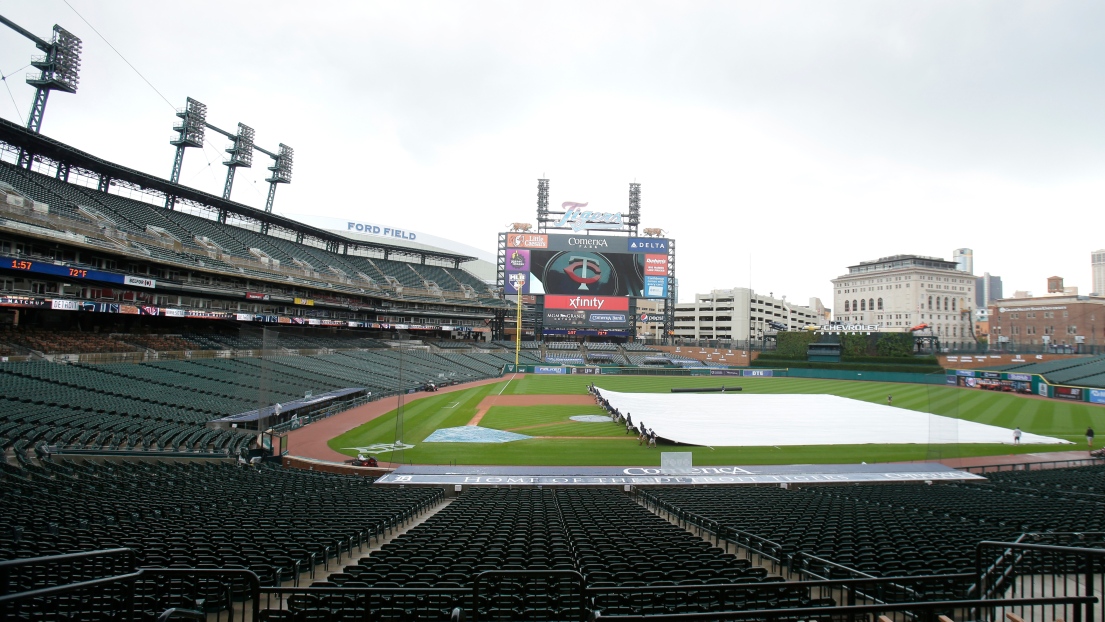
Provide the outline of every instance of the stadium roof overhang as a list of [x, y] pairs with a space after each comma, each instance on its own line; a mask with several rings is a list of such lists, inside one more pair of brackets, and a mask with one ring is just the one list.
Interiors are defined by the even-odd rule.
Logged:
[[473, 256], [399, 246], [353, 239], [284, 217], [235, 202], [110, 162], [40, 134], [36, 134], [13, 122], [0, 118], [0, 140], [37, 157], [41, 157], [131, 186], [138, 190], [169, 196], [213, 210], [235, 215], [242, 219], [266, 224], [324, 242], [329, 249], [339, 252], [369, 249], [384, 251], [387, 256], [399, 256], [423, 260], [427, 258], [452, 262], [456, 265], [478, 259]]

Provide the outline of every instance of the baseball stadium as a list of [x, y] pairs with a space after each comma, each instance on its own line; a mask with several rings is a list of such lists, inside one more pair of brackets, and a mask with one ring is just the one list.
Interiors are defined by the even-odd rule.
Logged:
[[[414, 621], [443, 620], [953, 620], [1097, 620], [1105, 617], [1105, 466], [1092, 432], [1105, 427], [1105, 357], [980, 351], [952, 357], [933, 338], [833, 322], [792, 331], [781, 325], [761, 342], [686, 342], [673, 339], [677, 241], [645, 223], [640, 182], [629, 183], [625, 212], [600, 212], [584, 203], [550, 203], [550, 179], [537, 179], [535, 210], [509, 225], [487, 222], [486, 248], [450, 239], [446, 228], [412, 231], [384, 223], [274, 213], [279, 185], [292, 183], [294, 148], [256, 144], [250, 127], [220, 130], [202, 102], [189, 98], [177, 114], [171, 174], [155, 177], [42, 134], [49, 92], [74, 93], [82, 40], [62, 27], [38, 36], [3, 20], [46, 53], [29, 82], [39, 93], [27, 124], [0, 119], [0, 545], [0, 612], [5, 620]], [[211, 137], [229, 143], [225, 191], [220, 197], [180, 183], [181, 161]], [[264, 162], [271, 174], [264, 210], [231, 200], [235, 171]], [[659, 334], [641, 335], [638, 319], [656, 322]]]

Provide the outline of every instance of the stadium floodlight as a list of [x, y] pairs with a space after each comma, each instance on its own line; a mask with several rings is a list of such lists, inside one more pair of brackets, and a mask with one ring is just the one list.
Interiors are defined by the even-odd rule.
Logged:
[[271, 177], [265, 180], [271, 183], [290, 183], [291, 179], [294, 162], [294, 150], [290, 147], [280, 142], [278, 154], [273, 165], [267, 169], [272, 172]]
[[[207, 106], [188, 96], [185, 109], [177, 109], [176, 115], [181, 119], [181, 123], [173, 128], [179, 134], [169, 142], [177, 148], [170, 180], [174, 184], [178, 183], [183, 160], [184, 152], [187, 147], [198, 147], [202, 148], [205, 136]], [[166, 207], [171, 209], [175, 198], [170, 194], [167, 198]]]
[[294, 162], [294, 150], [290, 147], [280, 142], [277, 155], [270, 154], [274, 159], [274, 165], [268, 168], [272, 175], [264, 181], [269, 182], [270, 186], [265, 208], [265, 212], [271, 212], [273, 205], [276, 188], [278, 183], [290, 183], [291, 179]]
[[231, 154], [230, 159], [223, 164], [233, 167], [251, 167], [254, 148], [254, 141], [255, 131], [250, 127], [240, 122], [238, 122], [238, 129], [234, 143], [226, 152]]
[[182, 119], [181, 124], [172, 128], [179, 133], [178, 137], [169, 142], [175, 146], [194, 147], [202, 147], [205, 136], [207, 106], [189, 97], [185, 108], [177, 111], [176, 115]]
[[[237, 133], [231, 138], [232, 146], [225, 151], [230, 154], [230, 158], [222, 163], [229, 168], [224, 186], [223, 198], [229, 200], [231, 195], [232, 188], [237, 167], [251, 167], [254, 148], [254, 139], [255, 131], [239, 121]], [[217, 131], [222, 131], [217, 128], [211, 127]]]
[[630, 235], [634, 236], [638, 236], [638, 227], [640, 220], [641, 198], [641, 184], [634, 182], [629, 184], [629, 206], [628, 223]]
[[39, 134], [46, 104], [50, 91], [55, 90], [71, 93], [76, 93], [78, 87], [81, 62], [82, 40], [55, 23], [50, 41], [44, 40], [6, 18], [0, 15], [0, 22], [33, 42], [37, 48], [43, 51], [45, 55], [32, 57], [30, 64], [40, 71], [27, 75], [27, 83], [36, 88], [36, 95], [28, 118], [27, 129]]
[[546, 224], [551, 220], [549, 212], [549, 179], [541, 177], [538, 181], [537, 208], [538, 233], [546, 233]]
[[76, 93], [79, 82], [80, 58], [83, 45], [81, 39], [55, 24], [51, 42], [45, 46], [46, 55], [33, 58], [31, 64], [40, 71], [40, 75], [28, 74], [27, 83], [38, 88]]

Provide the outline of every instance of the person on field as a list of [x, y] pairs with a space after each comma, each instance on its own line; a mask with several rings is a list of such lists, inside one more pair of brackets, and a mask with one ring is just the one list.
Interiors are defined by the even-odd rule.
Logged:
[[1088, 447], [1092, 449], [1092, 445], [1094, 437], [1094, 431], [1092, 427], [1088, 427], [1086, 431], [1086, 435]]
[[1022, 432], [1019, 427], [1014, 428], [1013, 434], [1014, 444], [1019, 445], [1021, 440]]

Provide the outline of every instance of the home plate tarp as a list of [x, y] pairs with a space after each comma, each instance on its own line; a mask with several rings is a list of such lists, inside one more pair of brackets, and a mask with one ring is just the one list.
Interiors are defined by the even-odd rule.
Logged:
[[[695, 394], [621, 393], [600, 389], [601, 393], [616, 408], [631, 415], [634, 424], [643, 424], [663, 439], [689, 445], [712, 446], [767, 446], [865, 444], [929, 444], [931, 427], [936, 426], [945, 437], [949, 428], [958, 430], [954, 443], [1013, 443], [1013, 433], [1011, 429], [830, 395], [788, 394]], [[1024, 432], [1021, 439], [1022, 444], [1055, 444], [1069, 441]]]

